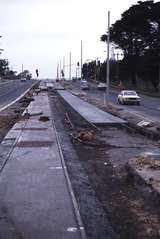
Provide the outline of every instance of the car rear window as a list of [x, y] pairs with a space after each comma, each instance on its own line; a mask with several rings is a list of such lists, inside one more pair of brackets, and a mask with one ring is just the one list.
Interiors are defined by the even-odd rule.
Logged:
[[124, 92], [124, 95], [136, 95], [136, 92], [132, 91], [127, 91], [129, 92]]

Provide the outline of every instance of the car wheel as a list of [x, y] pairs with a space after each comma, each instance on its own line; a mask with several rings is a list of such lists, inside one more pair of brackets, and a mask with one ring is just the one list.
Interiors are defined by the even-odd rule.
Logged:
[[116, 100], [118, 101], [118, 104], [122, 104], [121, 103], [120, 99]]
[[140, 102], [137, 102], [137, 105], [140, 105]]

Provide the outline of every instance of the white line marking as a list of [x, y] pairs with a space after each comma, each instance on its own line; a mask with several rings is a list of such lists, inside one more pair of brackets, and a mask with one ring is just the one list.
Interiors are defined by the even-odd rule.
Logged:
[[33, 83], [32, 86], [23, 93], [16, 99], [10, 103], [0, 109], [0, 112], [4, 110], [13, 104], [20, 100], [28, 91], [32, 88], [34, 84], [35, 84], [37, 83]]
[[5, 82], [1, 82], [0, 85], [7, 84], [11, 82], [9, 81]]
[[50, 167], [48, 168], [52, 170], [57, 169], [62, 169], [62, 167], [61, 166], [57, 167], [59, 166], [55, 167]]

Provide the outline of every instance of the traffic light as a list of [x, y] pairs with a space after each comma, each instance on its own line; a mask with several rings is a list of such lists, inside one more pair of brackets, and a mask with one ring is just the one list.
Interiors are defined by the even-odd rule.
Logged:
[[80, 65], [80, 63], [78, 61], [77, 64], [78, 68]]
[[39, 72], [37, 68], [36, 70], [36, 72], [37, 78], [39, 76]]
[[64, 71], [62, 69], [61, 72], [62, 77], [64, 77]]

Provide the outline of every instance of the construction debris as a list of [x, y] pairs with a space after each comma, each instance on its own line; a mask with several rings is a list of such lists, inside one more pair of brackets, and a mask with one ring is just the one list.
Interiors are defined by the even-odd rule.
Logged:
[[22, 98], [19, 102], [20, 103], [27, 103], [27, 104], [31, 102], [32, 101], [34, 101], [34, 98], [30, 96], [31, 97], [28, 96], [27, 98], [26, 96]]
[[74, 126], [67, 112], [65, 113], [66, 119], [65, 118], [66, 123], [68, 123], [73, 129], [74, 127]]
[[40, 116], [39, 121], [41, 121], [45, 122], [50, 120], [48, 116]]
[[42, 111], [35, 112], [31, 113], [28, 112], [28, 110], [27, 108], [24, 114], [26, 116], [36, 116], [44, 114], [43, 113]]
[[91, 131], [87, 130], [82, 130], [78, 132], [71, 133], [71, 137], [73, 138], [75, 143], [77, 142], [90, 141], [94, 141], [95, 139], [95, 135], [94, 131], [90, 130]]
[[35, 94], [38, 95], [40, 93], [41, 89], [37, 88], [36, 90], [35, 88]]
[[138, 156], [136, 160], [136, 164], [141, 168], [145, 168], [144, 167], [149, 169], [160, 170], [160, 160], [156, 160], [152, 157], [151, 156], [146, 154], [147, 155], [142, 155]]

